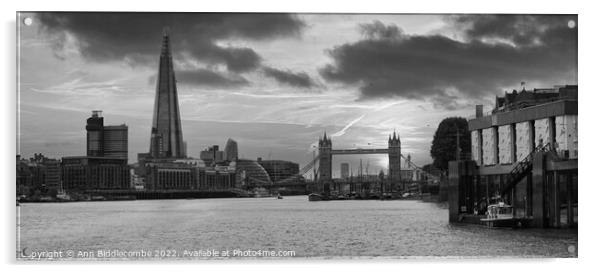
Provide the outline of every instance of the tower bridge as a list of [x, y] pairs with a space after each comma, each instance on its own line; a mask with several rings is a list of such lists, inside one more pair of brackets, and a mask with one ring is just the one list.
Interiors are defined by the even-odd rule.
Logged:
[[319, 161], [318, 174], [318, 181], [322, 183], [332, 181], [332, 163], [334, 155], [344, 155], [367, 154], [388, 154], [389, 166], [388, 175], [389, 183], [401, 182], [401, 148], [399, 135], [394, 132], [392, 137], [389, 136], [387, 149], [364, 149], [360, 148], [350, 149], [332, 149], [332, 140], [324, 132], [324, 136], [319, 141], [318, 149], [319, 153], [317, 157]]
[[[367, 194], [375, 191], [383, 193], [400, 192], [406, 189], [405, 181], [402, 179], [401, 160], [406, 158], [401, 153], [401, 144], [400, 137], [395, 131], [392, 136], [389, 135], [387, 148], [370, 148], [332, 149], [332, 139], [325, 134], [318, 140], [318, 154], [304, 166], [300, 169], [298, 173], [290, 177], [277, 181], [265, 181], [253, 178], [249, 178], [247, 185], [248, 188], [263, 187], [270, 189], [275, 189], [284, 187], [304, 189], [306, 191], [328, 192], [332, 190], [340, 192], [344, 189], [358, 193], [363, 193]], [[375, 183], [369, 181], [360, 179], [334, 183], [332, 172], [333, 157], [337, 155], [360, 155], [362, 154], [384, 154], [388, 155], [389, 166], [386, 175], [382, 175], [378, 178], [380, 182], [380, 189], [376, 189]], [[414, 170], [426, 175], [429, 180], [438, 180], [438, 177], [426, 172], [414, 164], [410, 162], [410, 167]], [[296, 177], [303, 176], [311, 170], [314, 172], [313, 179], [309, 181], [298, 180]]]

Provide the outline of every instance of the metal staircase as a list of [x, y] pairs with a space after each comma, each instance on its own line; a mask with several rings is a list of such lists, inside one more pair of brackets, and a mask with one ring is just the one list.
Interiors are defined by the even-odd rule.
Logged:
[[[499, 196], [502, 197], [506, 196], [522, 179], [532, 171], [533, 165], [533, 158], [536, 153], [542, 152], [546, 152], [551, 151], [551, 143], [544, 144], [546, 145], [536, 147], [534, 150], [521, 160], [516, 163], [513, 168], [509, 174], [503, 182], [501, 192], [500, 190]], [[487, 210], [486, 206], [481, 205], [489, 199], [483, 197], [477, 204], [477, 208], [479, 208], [479, 212], [483, 213]]]
[[536, 153], [541, 152], [547, 152], [551, 150], [551, 143], [546, 144], [538, 147], [528, 155], [516, 164], [505, 180], [502, 189], [500, 193], [501, 196], [505, 196], [512, 189], [532, 170], [533, 164], [533, 157]]

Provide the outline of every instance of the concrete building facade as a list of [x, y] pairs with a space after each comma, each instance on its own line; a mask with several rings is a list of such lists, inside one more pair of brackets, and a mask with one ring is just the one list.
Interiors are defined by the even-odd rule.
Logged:
[[550, 144], [562, 154], [568, 154], [568, 158], [577, 158], [577, 86], [566, 86], [558, 88], [529, 91], [524, 91], [520, 93], [532, 93], [543, 92], [545, 99], [539, 103], [534, 102], [523, 108], [513, 108], [503, 111], [499, 109], [491, 116], [479, 116], [469, 121], [469, 129], [471, 133], [472, 157], [479, 166], [494, 166], [500, 164], [511, 164], [524, 158], [538, 146]]
[[472, 161], [450, 161], [450, 189], [455, 192], [450, 192], [450, 221], [458, 221], [457, 214], [472, 214], [473, 210], [481, 212], [486, 205], [500, 198], [514, 207], [517, 214], [532, 220], [533, 225], [539, 227], [556, 227], [577, 226], [577, 151], [578, 103], [577, 86], [566, 85], [553, 88], [515, 91], [496, 98], [496, 106], [490, 115], [482, 115], [482, 106], [477, 106], [476, 117], [468, 120], [469, 129], [471, 133]]
[[158, 163], [147, 163], [146, 189], [158, 191], [167, 190], [183, 190], [206, 191], [217, 191], [233, 189], [237, 187], [236, 182], [236, 173], [234, 169], [226, 166], [206, 167], [202, 164], [179, 162], [162, 162]]
[[63, 157], [61, 164], [61, 177], [64, 190], [69, 191], [103, 190], [110, 189], [130, 189], [130, 174], [126, 159], [102, 157], [73, 156], [71, 157]]

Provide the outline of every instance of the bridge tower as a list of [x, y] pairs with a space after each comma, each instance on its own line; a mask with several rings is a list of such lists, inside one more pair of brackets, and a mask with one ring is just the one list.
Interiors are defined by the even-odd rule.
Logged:
[[323, 183], [326, 182], [330, 182], [332, 179], [332, 144], [331, 139], [327, 137], [326, 133], [324, 133], [324, 137], [319, 140], [319, 167], [318, 171], [319, 173], [318, 180]]
[[401, 180], [401, 148], [399, 135], [394, 132], [393, 137], [389, 136], [388, 145], [389, 172], [389, 179], [390, 183], [399, 183]]

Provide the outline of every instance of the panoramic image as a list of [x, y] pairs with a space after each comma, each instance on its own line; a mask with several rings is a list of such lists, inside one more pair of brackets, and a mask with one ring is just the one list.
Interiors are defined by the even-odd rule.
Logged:
[[451, 14], [80, 12], [17, 12], [16, 262], [78, 261], [281, 260], [440, 258], [578, 258], [578, 16], [574, 14]]

